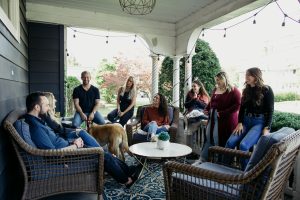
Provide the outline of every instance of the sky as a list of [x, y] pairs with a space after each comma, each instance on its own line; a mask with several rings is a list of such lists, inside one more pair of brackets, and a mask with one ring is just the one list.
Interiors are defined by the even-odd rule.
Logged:
[[[286, 25], [282, 28], [282, 24], [284, 17], [275, 3], [269, 5], [255, 17], [256, 24], [253, 24], [253, 18], [234, 27], [227, 30], [226, 38], [223, 37], [225, 31], [206, 31], [204, 36], [199, 38], [208, 42], [219, 58], [223, 68], [228, 69], [237, 65], [242, 71], [250, 67], [259, 66], [263, 68], [281, 68], [287, 62], [300, 63], [300, 56], [298, 56], [300, 49], [300, 23], [293, 22], [289, 19], [286, 19]], [[279, 0], [278, 3], [285, 13], [295, 19], [300, 20], [300, 3], [296, 0]], [[219, 25], [213, 28], [225, 28], [243, 20], [257, 12], [256, 10]]]
[[[139, 37], [135, 38], [135, 35], [132, 33], [121, 33], [105, 31], [75, 28], [76, 32], [74, 32], [72, 28], [67, 28], [67, 48], [69, 55], [75, 57], [78, 62], [83, 66], [87, 68], [95, 68], [99, 63], [103, 59], [107, 59], [108, 61], [112, 61], [114, 56], [123, 55], [130, 59], [135, 59], [140, 58], [144, 59], [151, 65], [150, 51], [145, 47], [146, 43]], [[106, 43], [107, 38], [106, 37], [108, 34], [108, 43]], [[89, 34], [83, 34], [79, 32], [87, 33]], [[96, 35], [98, 36], [93, 36], [93, 34]]]

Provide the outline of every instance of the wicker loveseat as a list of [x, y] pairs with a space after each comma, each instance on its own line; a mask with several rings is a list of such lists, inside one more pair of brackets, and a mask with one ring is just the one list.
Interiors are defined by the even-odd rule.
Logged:
[[[131, 145], [137, 142], [137, 141], [132, 140], [133, 138], [133, 134], [137, 133], [138, 130], [142, 128], [141, 125], [141, 121], [143, 117], [144, 110], [148, 105], [143, 105], [145, 106], [140, 106], [138, 107], [136, 116], [132, 122], [126, 125], [126, 129], [128, 140], [128, 144]], [[169, 128], [170, 140], [171, 142], [175, 142], [178, 129], [179, 119], [179, 109], [178, 107], [170, 106], [168, 107], [169, 113], [169, 115], [171, 119], [170, 130]]]
[[[14, 110], [8, 115], [4, 121], [4, 125], [5, 133], [9, 134], [11, 140], [23, 173], [24, 179], [24, 189], [22, 199], [38, 199], [56, 194], [74, 192], [98, 193], [98, 198], [100, 200], [103, 190], [104, 151], [100, 148], [87, 148], [72, 150], [42, 150], [35, 147], [30, 142], [26, 142], [30, 136], [30, 134], [25, 136], [21, 132], [28, 130], [28, 125], [20, 118], [25, 114], [25, 110]], [[21, 130], [17, 131], [15, 127], [17, 119], [22, 125]]]
[[213, 162], [205, 162], [196, 166], [179, 163], [173, 161], [165, 163], [163, 169], [166, 193], [166, 199], [171, 200], [184, 199], [194, 200], [198, 199], [205, 200], [233, 200], [238, 199], [245, 200], [252, 199], [256, 200], [261, 199], [267, 199], [272, 200], [283, 199], [284, 190], [289, 176], [293, 168], [300, 146], [300, 130], [296, 131], [288, 128], [283, 128], [284, 133], [278, 133], [280, 140], [276, 141], [272, 136], [262, 136], [255, 149], [245, 170], [243, 171], [214, 163], [220, 159], [220, 155], [231, 155], [240, 156], [245, 158], [250, 157], [250, 153], [219, 147], [212, 147], [209, 149], [211, 158]]

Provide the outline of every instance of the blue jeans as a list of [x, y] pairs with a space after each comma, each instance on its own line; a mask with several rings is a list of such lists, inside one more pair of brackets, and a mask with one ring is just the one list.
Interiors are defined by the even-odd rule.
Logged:
[[[247, 151], [257, 143], [261, 135], [265, 120], [263, 115], [261, 115], [258, 117], [250, 116], [252, 117], [246, 116], [244, 117], [243, 126], [243, 131], [240, 135], [232, 134], [231, 135], [227, 142], [225, 147], [233, 149], [239, 144], [239, 150], [246, 151]], [[241, 161], [242, 169], [246, 169], [245, 168], [248, 162], [248, 159], [242, 159]]]
[[[117, 181], [124, 184], [128, 181], [128, 177], [130, 177], [133, 173], [132, 169], [128, 167], [126, 163], [119, 159], [115, 157], [110, 153], [108, 152], [104, 152], [104, 171], [105, 171], [110, 175]], [[81, 137], [84, 142], [85, 146], [83, 147], [100, 147], [100, 146], [96, 140], [84, 130], [81, 130], [78, 135], [77, 135], [75, 131], [70, 132], [66, 133], [66, 136], [67, 140], [77, 139], [75, 138]]]
[[[209, 147], [214, 146], [219, 144], [218, 141], [218, 123], [217, 110], [213, 111], [215, 112], [211, 112], [210, 120], [208, 122], [207, 129], [206, 127], [205, 139], [206, 137], [204, 145], [202, 149], [201, 155], [201, 159], [204, 161], [207, 161], [208, 159], [208, 151]], [[212, 128], [213, 129], [213, 133], [212, 138], [210, 134]], [[214, 121], [214, 125], [212, 125], [212, 121]], [[211, 119], [213, 116], [214, 120]]]
[[150, 134], [147, 135], [151, 137], [152, 134], [158, 134], [162, 132], [168, 132], [167, 128], [164, 126], [163, 126], [159, 128], [158, 127], [157, 123], [155, 122], [157, 121], [152, 121], [150, 122], [142, 129]]
[[131, 116], [132, 117], [134, 113], [134, 109], [132, 109], [125, 113], [122, 117], [118, 117], [118, 111], [119, 110], [115, 109], [114, 110], [110, 112], [107, 116], [107, 118], [110, 122], [115, 123], [119, 118], [119, 123], [124, 127], [127, 123], [130, 118], [131, 120]]
[[[76, 127], [80, 127], [83, 121], [81, 118], [80, 114], [77, 112], [76, 111], [72, 122], [72, 126]], [[97, 111], [96, 111], [94, 115], [93, 123], [94, 121], [97, 124], [101, 125], [105, 124], [105, 121], [102, 115]], [[88, 117], [90, 113], [86, 113], [84, 114]]]

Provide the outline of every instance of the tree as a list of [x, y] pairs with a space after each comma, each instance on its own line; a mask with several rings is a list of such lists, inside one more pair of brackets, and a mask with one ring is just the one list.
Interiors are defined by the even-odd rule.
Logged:
[[142, 91], [148, 94], [148, 98], [149, 97], [151, 85], [151, 74], [150, 72], [151, 68], [146, 66], [143, 60], [129, 60], [122, 56], [114, 57], [113, 63], [109, 63], [105, 60], [101, 62], [97, 74], [96, 78], [97, 82], [101, 87], [101, 92], [105, 100], [109, 103], [113, 102], [116, 98], [117, 91], [120, 86], [122, 86], [129, 76], [133, 76], [136, 81], [136, 86], [138, 91]]
[[[211, 49], [208, 43], [202, 40], [198, 39], [196, 45], [195, 50], [195, 54], [192, 59], [192, 72], [193, 80], [196, 78], [201, 81], [202, 81], [206, 89], [210, 93], [214, 87], [215, 83], [214, 81], [214, 77], [220, 70], [220, 66], [219, 61], [215, 54]], [[169, 103], [173, 102], [172, 101], [173, 69], [173, 61], [170, 57], [166, 57], [163, 62], [159, 78], [159, 91], [166, 96]], [[184, 81], [185, 73], [185, 60], [183, 57], [180, 61], [180, 102], [179, 102], [181, 110], [183, 110], [183, 103], [185, 96], [184, 92], [185, 84], [185, 79]]]
[[66, 79], [66, 85], [65, 83], [66, 91], [66, 101], [65, 99], [66, 105], [66, 116], [69, 116], [73, 114], [74, 112], [74, 107], [73, 100], [72, 96], [74, 88], [81, 84], [79, 80], [76, 77], [72, 76], [68, 76]]

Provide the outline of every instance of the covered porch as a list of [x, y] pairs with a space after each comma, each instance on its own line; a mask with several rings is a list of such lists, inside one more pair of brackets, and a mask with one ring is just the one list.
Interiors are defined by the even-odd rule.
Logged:
[[[80, 0], [11, 0], [11, 4], [14, 9], [15, 16], [4, 20], [1, 14], [0, 33], [0, 73], [1, 93], [0, 104], [1, 112], [0, 116], [1, 122], [9, 111], [18, 107], [25, 107], [25, 98], [28, 93], [40, 90], [53, 92], [58, 99], [57, 110], [64, 116], [64, 84], [66, 60], [66, 27], [74, 27], [87, 28], [130, 33], [137, 35], [145, 40], [151, 52], [152, 66], [152, 94], [158, 93], [158, 70], [161, 64], [162, 57], [168, 56], [173, 58], [173, 92], [172, 105], [179, 106], [179, 60], [184, 57], [187, 61], [185, 67], [186, 92], [191, 88], [192, 76], [192, 58], [194, 50], [194, 45], [203, 27], [211, 27], [267, 4], [269, 0], [238, 0], [234, 1], [228, 0], [190, 0], [186, 1], [174, 0], [157, 1], [152, 13], [144, 16], [136, 16], [127, 14], [122, 11], [118, 1], [92, 0], [88, 1]], [[19, 177], [14, 173], [16, 169], [16, 160], [10, 157], [13, 153], [9, 146], [8, 138], [3, 135], [1, 129], [0, 144], [0, 182], [1, 186], [0, 193], [0, 199], [10, 199], [18, 196], [21, 191], [15, 192], [14, 188], [15, 184], [12, 180]], [[48, 199], [95, 199], [97, 195], [75, 194], [55, 197]], [[181, 124], [177, 143], [185, 143], [182, 124]], [[300, 189], [293, 191], [296, 197]]]

